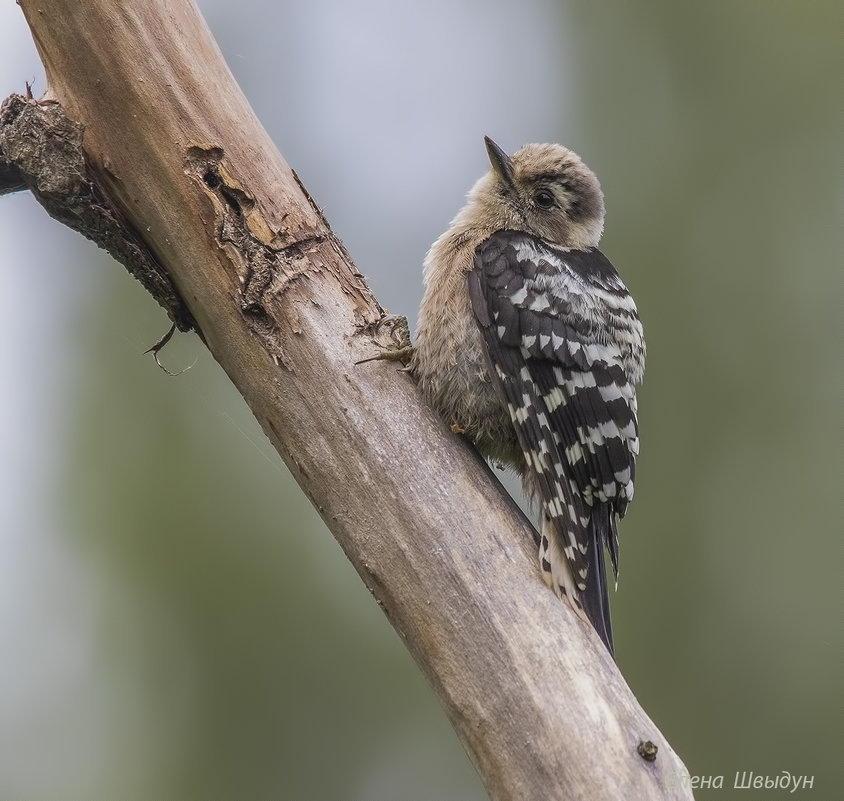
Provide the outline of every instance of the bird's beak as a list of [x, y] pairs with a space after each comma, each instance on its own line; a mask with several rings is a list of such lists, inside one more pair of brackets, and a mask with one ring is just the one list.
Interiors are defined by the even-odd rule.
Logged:
[[512, 186], [514, 181], [514, 171], [512, 162], [509, 156], [489, 137], [485, 135], [484, 139], [489, 158], [493, 169], [503, 182], [508, 186]]

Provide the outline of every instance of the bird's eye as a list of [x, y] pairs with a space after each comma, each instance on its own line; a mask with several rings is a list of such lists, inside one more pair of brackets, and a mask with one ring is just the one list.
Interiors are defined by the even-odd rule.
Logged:
[[554, 196], [548, 190], [540, 189], [534, 195], [534, 200], [539, 207], [545, 209], [550, 209], [555, 203]]

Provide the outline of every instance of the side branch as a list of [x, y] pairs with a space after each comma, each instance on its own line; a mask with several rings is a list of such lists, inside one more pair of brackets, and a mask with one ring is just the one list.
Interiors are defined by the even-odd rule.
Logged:
[[95, 173], [86, 162], [82, 148], [83, 126], [67, 117], [60, 103], [54, 100], [41, 102], [13, 94], [0, 105], [0, 195], [29, 189], [50, 216], [94, 242], [127, 268], [166, 311], [173, 323], [183, 332], [195, 328], [194, 322], [171, 280], [142, 239], [100, 187]]

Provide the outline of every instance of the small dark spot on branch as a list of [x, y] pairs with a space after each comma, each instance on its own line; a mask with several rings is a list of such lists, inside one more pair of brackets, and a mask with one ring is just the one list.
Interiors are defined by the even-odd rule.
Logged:
[[638, 754], [647, 762], [653, 762], [657, 759], [658, 746], [648, 739], [647, 741], [641, 741], [637, 747]]
[[218, 174], [211, 169], [207, 169], [203, 175], [203, 180], [206, 186], [207, 186], [211, 189], [215, 189], [221, 184], [221, 180]]

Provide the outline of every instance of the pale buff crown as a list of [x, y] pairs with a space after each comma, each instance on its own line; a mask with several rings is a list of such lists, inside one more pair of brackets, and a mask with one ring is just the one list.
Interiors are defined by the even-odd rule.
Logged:
[[603, 229], [604, 217], [603, 195], [597, 177], [574, 152], [558, 144], [527, 144], [509, 157], [488, 137], [486, 141], [492, 169], [477, 182], [469, 193], [467, 203], [454, 222], [458, 227], [489, 230], [506, 229], [528, 231], [557, 247], [581, 249], [597, 246]]

